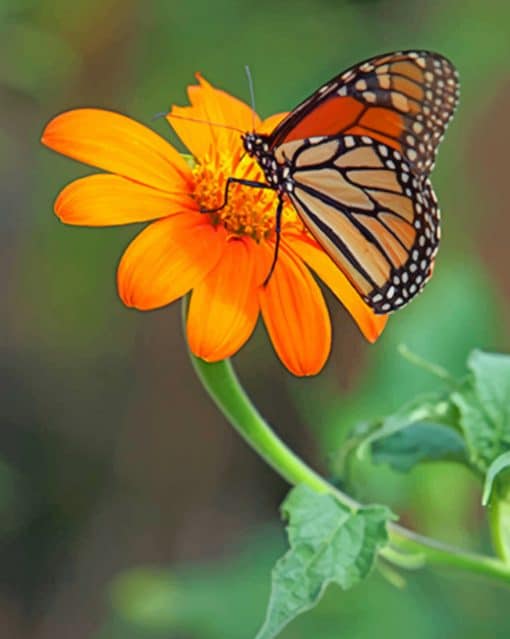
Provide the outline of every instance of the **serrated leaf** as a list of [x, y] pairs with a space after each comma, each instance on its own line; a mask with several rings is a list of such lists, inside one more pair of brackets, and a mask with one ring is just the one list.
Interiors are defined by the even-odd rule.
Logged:
[[418, 463], [426, 461], [452, 460], [461, 461], [466, 458], [466, 446], [461, 436], [453, 429], [439, 424], [420, 422], [409, 426], [402, 430], [386, 437], [380, 438], [373, 442], [371, 452], [373, 462], [379, 464], [386, 463], [395, 470], [401, 472], [407, 472]]
[[304, 486], [298, 486], [292, 490], [282, 507], [283, 514], [289, 520], [288, 531], [290, 549], [276, 564], [272, 573], [272, 589], [266, 619], [256, 639], [272, 639], [294, 618], [317, 604], [328, 585], [333, 582], [345, 589], [350, 588], [365, 578], [372, 568], [379, 549], [387, 543], [386, 524], [392, 513], [384, 506], [371, 506], [363, 508], [354, 513], [347, 509], [331, 495], [321, 495]]
[[468, 367], [471, 372], [471, 377], [460, 390], [453, 393], [451, 397], [460, 412], [460, 423], [468, 448], [471, 462], [484, 474], [495, 459], [510, 448], [510, 356], [487, 353], [475, 350], [468, 359]]

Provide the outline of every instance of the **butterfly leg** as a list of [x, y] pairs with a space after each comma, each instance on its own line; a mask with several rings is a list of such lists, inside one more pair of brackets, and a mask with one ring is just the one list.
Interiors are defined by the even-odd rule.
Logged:
[[250, 187], [257, 188], [269, 189], [274, 188], [268, 184], [261, 182], [232, 177], [229, 177], [226, 182], [223, 203], [218, 207], [211, 209], [200, 209], [200, 213], [214, 213], [219, 211], [223, 209], [228, 203], [228, 194], [229, 188], [231, 184], [239, 184]]
[[283, 200], [280, 194], [276, 211], [275, 222], [275, 230], [276, 236], [275, 245], [272, 263], [269, 271], [263, 283], [264, 288], [268, 284], [275, 268], [277, 262], [280, 243], [281, 231], [281, 222], [283, 207]]

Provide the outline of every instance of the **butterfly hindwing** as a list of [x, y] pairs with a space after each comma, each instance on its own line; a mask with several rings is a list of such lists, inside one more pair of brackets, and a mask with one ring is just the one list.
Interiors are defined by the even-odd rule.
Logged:
[[427, 177], [416, 175], [400, 151], [366, 136], [350, 136], [315, 138], [282, 144], [275, 156], [289, 166], [293, 186], [288, 195], [307, 228], [376, 313], [387, 313], [402, 307], [420, 291], [432, 273], [433, 263], [439, 241], [439, 212], [436, 199]]
[[321, 87], [311, 96], [297, 107], [279, 124], [270, 137], [271, 148], [275, 150], [283, 143], [315, 136], [367, 135], [401, 152], [417, 175], [428, 175], [433, 167], [437, 148], [457, 105], [459, 92], [458, 75], [454, 66], [444, 57], [438, 54], [424, 51], [406, 51], [377, 56], [350, 68]]

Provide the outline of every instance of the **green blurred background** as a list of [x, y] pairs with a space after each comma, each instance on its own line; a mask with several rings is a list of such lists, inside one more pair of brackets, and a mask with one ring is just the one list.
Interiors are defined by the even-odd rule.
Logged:
[[[313, 380], [295, 380], [278, 364], [262, 328], [235, 360], [239, 373], [260, 409], [299, 453], [327, 474], [334, 474], [344, 432], [360, 420], [381, 415], [437, 383], [397, 355], [399, 342], [459, 374], [471, 347], [506, 349], [509, 343], [508, 196], [510, 5], [506, 0], [422, 2], [371, 0], [189, 1], [161, 0], [0, 0], [0, 164], [2, 308], [2, 414], [0, 439], [0, 639], [251, 639], [262, 620], [269, 591], [269, 570], [285, 545], [277, 508], [288, 487], [247, 448], [212, 405], [192, 373], [180, 327], [179, 305], [145, 314], [125, 309], [116, 296], [114, 276], [118, 257], [139, 228], [81, 229], [58, 224], [51, 205], [60, 187], [89, 170], [43, 148], [37, 143], [43, 126], [55, 113], [81, 105], [121, 110], [173, 140], [164, 121], [150, 121], [172, 103], [185, 104], [185, 88], [197, 70], [224, 89], [248, 100], [243, 65], [249, 63], [254, 77], [258, 110], [264, 115], [291, 108], [318, 85], [358, 60], [396, 48], [430, 48], [449, 56], [459, 68], [462, 84], [461, 107], [446, 137], [433, 178], [444, 216], [443, 241], [434, 277], [423, 296], [392, 319], [377, 346], [367, 345], [339, 304], [331, 303], [335, 334], [332, 355], [324, 374]], [[410, 575], [406, 589], [398, 590], [377, 574], [349, 594], [332, 587], [318, 608], [290, 625], [283, 637], [325, 639], [411, 636], [415, 639], [509, 637], [508, 593], [462, 575], [422, 572]], [[360, 463], [349, 490], [362, 500], [386, 502], [401, 514], [404, 524], [471, 549], [489, 549], [478, 484], [463, 468], [444, 464], [422, 466], [405, 476]]]

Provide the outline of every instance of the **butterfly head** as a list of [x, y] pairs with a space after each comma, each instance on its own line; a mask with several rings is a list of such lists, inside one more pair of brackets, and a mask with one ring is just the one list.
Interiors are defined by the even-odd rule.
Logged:
[[242, 139], [244, 147], [249, 156], [259, 158], [268, 153], [269, 151], [269, 147], [268, 140], [267, 136], [263, 136], [253, 132], [242, 135]]
[[270, 186], [275, 189], [284, 188], [283, 181], [282, 170], [286, 170], [287, 174], [289, 170], [279, 165], [274, 156], [273, 150], [270, 147], [270, 137], [254, 133], [247, 133], [242, 136], [243, 144], [246, 152], [250, 157], [254, 157], [263, 171]]

